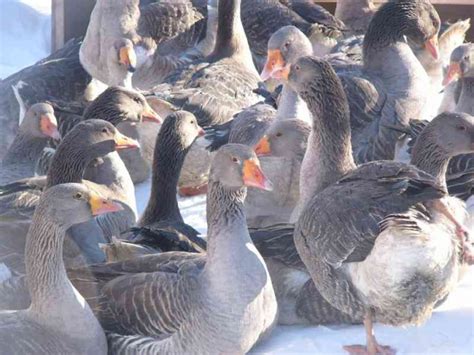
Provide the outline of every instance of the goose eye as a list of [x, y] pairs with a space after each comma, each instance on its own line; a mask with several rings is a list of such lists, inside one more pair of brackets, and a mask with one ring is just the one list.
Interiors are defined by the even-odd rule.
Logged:
[[300, 69], [300, 66], [299, 65], [295, 65], [294, 69], [297, 71], [301, 70]]
[[108, 132], [107, 128], [103, 128], [102, 131], [102, 133], [108, 133]]
[[284, 48], [288, 49], [290, 45], [290, 42], [286, 42], [284, 45]]
[[459, 127], [458, 125], [458, 130], [462, 131], [466, 131], [467, 128], [465, 126], [461, 125]]
[[240, 162], [239, 161], [239, 159], [235, 157], [232, 157], [232, 161], [236, 163]]
[[283, 134], [281, 132], [277, 132], [279, 133], [276, 133], [276, 137], [281, 137]]
[[74, 195], [74, 199], [79, 200], [83, 198], [83, 197], [82, 193], [79, 192]]
[[141, 103], [141, 102], [140, 98], [136, 97], [134, 97], [133, 100], [137, 103]]
[[189, 122], [192, 124], [194, 124], [194, 121]]

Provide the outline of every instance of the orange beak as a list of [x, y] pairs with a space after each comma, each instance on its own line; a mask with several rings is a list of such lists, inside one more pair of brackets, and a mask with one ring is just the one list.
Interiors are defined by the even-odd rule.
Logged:
[[245, 186], [254, 187], [268, 191], [272, 191], [273, 187], [272, 183], [265, 176], [260, 168], [259, 163], [257, 159], [246, 159], [243, 164], [243, 179]]
[[286, 63], [279, 49], [275, 49], [273, 50], [268, 50], [267, 59], [263, 70], [261, 74], [260, 74], [262, 81], [266, 81], [270, 78], [278, 79], [282, 79], [281, 72], [290, 65]]
[[115, 137], [115, 146], [116, 150], [120, 150], [132, 148], [139, 148], [140, 144], [135, 140], [124, 135], [117, 131]]
[[425, 42], [425, 47], [435, 60], [438, 60], [439, 56], [438, 41], [438, 37], [439, 36], [435, 35], [429, 39]]
[[103, 198], [96, 194], [91, 193], [91, 195], [89, 199], [89, 204], [91, 208], [92, 215], [96, 216], [101, 214], [120, 211], [124, 208], [117, 202], [112, 201], [108, 199]]
[[57, 120], [55, 116], [52, 114], [45, 114], [40, 117], [40, 129], [43, 134], [56, 140], [60, 140], [61, 136], [58, 130]]
[[449, 85], [449, 84], [455, 80], [456, 80], [461, 76], [462, 72], [460, 64], [457, 62], [451, 62], [449, 66], [448, 71], [443, 81], [443, 86]]
[[159, 124], [162, 123], [162, 120], [160, 116], [147, 104], [146, 105], [144, 112], [143, 110], [142, 117], [144, 121], [154, 122]]
[[126, 46], [119, 49], [119, 61], [122, 65], [126, 66], [128, 71], [132, 73], [136, 70], [136, 66], [137, 62], [136, 54], [133, 48]]
[[269, 141], [267, 136], [263, 136], [261, 139], [254, 148], [254, 150], [258, 157], [259, 156], [264, 156], [269, 155], [271, 154], [271, 150]]

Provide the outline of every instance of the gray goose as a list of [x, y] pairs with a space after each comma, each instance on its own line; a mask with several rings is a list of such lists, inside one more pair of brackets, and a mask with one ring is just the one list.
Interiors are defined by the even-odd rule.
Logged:
[[[437, 56], [437, 34], [439, 27], [439, 17], [431, 4], [424, 0], [396, 0], [383, 5], [374, 16], [364, 40], [363, 57], [363, 66], [351, 65], [336, 65], [337, 71], [343, 83], [349, 101], [351, 116], [352, 142], [355, 158], [358, 163], [380, 159], [393, 159], [400, 134], [392, 129], [393, 126], [405, 127], [412, 117], [421, 117], [426, 98], [424, 87], [429, 84], [427, 74], [404, 39], [405, 35], [412, 38], [415, 42], [426, 42], [433, 55]], [[278, 77], [288, 68], [288, 63], [282, 60], [274, 69]]]
[[[122, 354], [133, 352], [143, 353], [147, 352], [176, 354], [194, 352], [203, 354], [216, 353], [246, 353], [259, 340], [272, 329], [277, 317], [277, 306], [270, 277], [262, 259], [254, 247], [248, 234], [243, 208], [247, 185], [267, 189], [271, 186], [260, 170], [258, 160], [250, 148], [242, 145], [230, 144], [219, 149], [213, 160], [208, 195], [207, 215], [209, 231], [208, 238], [209, 247], [207, 254], [171, 252], [148, 256], [124, 262], [92, 266], [90, 270], [74, 270], [68, 275], [90, 302], [96, 304], [96, 313], [105, 329], [109, 331], [109, 347], [113, 353]], [[138, 313], [151, 316], [138, 318], [133, 315]]]
[[[81, 102], [84, 98], [85, 91], [91, 79], [79, 62], [78, 53], [81, 41], [71, 40], [62, 48], [39, 62], [3, 79], [0, 83], [0, 127], [0, 160], [5, 154], [8, 147], [12, 142], [28, 108], [37, 103], [44, 102], [52, 102], [59, 100], [66, 102]], [[60, 120], [60, 115], [55, 106], [56, 117]]]
[[271, 36], [282, 27], [291, 25], [295, 26], [308, 36], [316, 54], [321, 55], [328, 53], [342, 35], [344, 24], [323, 8], [311, 1], [299, 0], [242, 0], [242, 20], [249, 43], [251, 49], [258, 68], [261, 69], [265, 60], [267, 44]]
[[[111, 154], [110, 159], [115, 160], [119, 169], [121, 163], [119, 156], [113, 157], [114, 150], [137, 146], [137, 142], [119, 133], [112, 124], [102, 120], [88, 120], [79, 124], [64, 137], [53, 158], [47, 177], [41, 178], [26, 179], [3, 187], [1, 204], [2, 212], [12, 219], [12, 213], [19, 224], [24, 225], [25, 217], [30, 216], [37, 203], [43, 189], [47, 189], [58, 184], [72, 182], [82, 182], [85, 169], [93, 159]], [[108, 182], [115, 182], [113, 187], [117, 198], [122, 201], [127, 208], [114, 218], [121, 220], [128, 220], [130, 225], [134, 223], [136, 216], [133, 185], [126, 170], [122, 168], [114, 173], [121, 176], [124, 181], [111, 181], [110, 177], [102, 175], [96, 177], [98, 183], [87, 182], [90, 187], [100, 191], [104, 189], [99, 183]], [[73, 228], [69, 231], [74, 241], [84, 252], [86, 257], [96, 261], [103, 260], [103, 255], [98, 249], [97, 240], [104, 237], [98, 234], [88, 234], [84, 236], [81, 232], [81, 226], [76, 226], [77, 230]], [[18, 233], [10, 236], [13, 220], [8, 223], [2, 224], [0, 233], [2, 237], [1, 243], [2, 255], [6, 255], [10, 252], [22, 253], [24, 249], [24, 240]], [[126, 191], [132, 198], [131, 202], [128, 196], [123, 196]], [[131, 212], [133, 216], [132, 221], [128, 216]]]
[[311, 130], [310, 126], [299, 120], [283, 120], [274, 122], [254, 148], [256, 153], [267, 176], [272, 182], [274, 187], [272, 191], [261, 191], [254, 189], [249, 189], [245, 205], [245, 210], [249, 227], [254, 228], [269, 226], [275, 224], [288, 222], [299, 198], [299, 180], [301, 164], [305, 153], [307, 140]]
[[[59, 119], [59, 130], [63, 136], [69, 132], [75, 125], [84, 120], [95, 119], [102, 119], [111, 123], [119, 129], [124, 134], [135, 139], [139, 139], [148, 145], [152, 144], [145, 139], [141, 140], [141, 132], [140, 127], [146, 123], [146, 128], [151, 129], [157, 123], [161, 123], [161, 117], [151, 108], [144, 95], [136, 91], [127, 89], [120, 87], [109, 87], [85, 108], [78, 111], [76, 115], [69, 115]], [[125, 150], [119, 152], [127, 167], [134, 182], [138, 183], [147, 179], [149, 175], [149, 162], [145, 160], [144, 153], [141, 149]], [[36, 172], [41, 175], [46, 174], [48, 170], [54, 150], [46, 149], [43, 155], [38, 162]]]
[[[426, 129], [414, 150], [412, 161], [416, 166], [387, 161], [373, 162], [356, 167], [351, 152], [349, 111], [341, 83], [328, 63], [308, 56], [299, 60], [290, 70], [289, 81], [307, 103], [315, 118], [302, 177], [312, 169], [314, 181], [308, 188], [308, 197], [296, 225], [294, 239], [297, 251], [308, 270], [316, 287], [325, 299], [336, 308], [356, 319], [363, 320], [367, 333], [367, 349], [369, 353], [390, 353], [391, 349], [378, 344], [373, 334], [372, 322], [376, 321], [397, 326], [422, 323], [429, 318], [436, 303], [444, 298], [456, 284], [461, 262], [459, 245], [465, 261], [472, 263], [472, 252], [465, 240], [460, 222], [465, 216], [465, 209], [457, 199], [446, 197], [445, 175], [450, 156], [473, 150], [474, 119], [468, 115], [443, 115], [434, 120], [432, 125]], [[365, 352], [365, 347], [351, 346], [345, 349], [351, 353]], [[331, 166], [324, 165], [324, 161], [332, 161]]]
[[0, 184], [4, 184], [16, 180], [34, 175], [35, 165], [38, 159], [47, 143], [48, 138], [60, 139], [60, 135], [57, 126], [57, 121], [55, 116], [53, 107], [45, 103], [39, 103], [32, 106], [26, 113], [25, 117], [19, 127], [17, 135], [0, 163]]
[[26, 310], [0, 312], [0, 341], [2, 345], [1, 352], [5, 354], [29, 353], [42, 354], [107, 354], [107, 344], [105, 335], [99, 323], [85, 301], [68, 279], [63, 261], [63, 243], [67, 229], [76, 224], [86, 222], [98, 214], [117, 211], [122, 207], [118, 204], [100, 197], [81, 184], [62, 184], [51, 188], [43, 194], [33, 217], [33, 222], [28, 234], [25, 254], [28, 284], [32, 299], [32, 305]]
[[[127, 238], [133, 245], [126, 243], [122, 245], [122, 249], [132, 248], [142, 253], [137, 246], [142, 246], [147, 250], [163, 251], [163, 252], [176, 250], [185, 251], [205, 251], [205, 242], [199, 237], [199, 233], [189, 225], [185, 224], [180, 212], [177, 199], [177, 188], [179, 176], [186, 155], [196, 138], [203, 135], [203, 130], [197, 124], [197, 120], [193, 114], [183, 111], [179, 111], [168, 116], [165, 120], [156, 139], [153, 166], [151, 193], [145, 210], [133, 231], [133, 235]], [[127, 252], [120, 250], [119, 242], [115, 241], [111, 248], [107, 248], [110, 255], [114, 247], [116, 254], [124, 253], [129, 257], [133, 257], [134, 251]], [[107, 259], [109, 261], [118, 261], [116, 256], [115, 260]]]
[[[118, 1], [104, 0], [99, 0], [94, 7], [84, 41], [80, 51], [81, 62], [88, 72], [98, 81], [107, 85], [115, 85], [129, 87], [135, 86], [145, 90], [161, 82], [171, 72], [177, 68], [190, 62], [190, 58], [185, 58], [181, 55], [184, 50], [191, 49], [206, 35], [206, 21], [207, 9], [205, 0], [156, 1], [122, 0]], [[213, 36], [208, 36], [196, 49], [191, 56], [201, 56], [211, 51], [213, 43]], [[215, 16], [212, 9], [209, 13], [211, 21]]]

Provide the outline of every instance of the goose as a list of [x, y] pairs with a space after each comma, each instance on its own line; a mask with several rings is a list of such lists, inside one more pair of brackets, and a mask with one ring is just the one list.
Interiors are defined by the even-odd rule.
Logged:
[[[228, 144], [219, 149], [213, 160], [208, 195], [207, 215], [209, 248], [206, 254], [195, 253], [169, 252], [116, 263], [91, 266], [92, 275], [86, 270], [71, 270], [70, 277], [83, 294], [93, 294], [85, 297], [95, 304], [96, 314], [104, 327], [108, 332], [109, 350], [119, 355], [131, 352], [177, 353], [247, 353], [252, 346], [272, 329], [277, 317], [277, 306], [270, 277], [263, 261], [251, 242], [245, 221], [244, 202], [247, 185], [267, 189], [272, 187], [261, 171], [257, 157], [250, 147], [236, 144]], [[168, 313], [169, 317], [127, 318], [136, 311], [160, 315]], [[153, 289], [157, 297], [149, 298], [148, 289]], [[95, 286], [100, 294], [93, 296]], [[141, 300], [123, 303], [119, 300]], [[101, 273], [106, 279], [96, 279]], [[174, 302], [168, 302], [171, 296]]]
[[[110, 153], [117, 149], [124, 149], [137, 146], [137, 142], [119, 133], [112, 124], [102, 120], [95, 120], [91, 119], [80, 123], [64, 137], [52, 161], [47, 177], [22, 180], [3, 187], [1, 204], [3, 213], [10, 215], [15, 211], [16, 217], [20, 223], [29, 215], [36, 205], [43, 189], [46, 190], [53, 186], [63, 183], [74, 182], [82, 182], [85, 169], [92, 160]], [[2, 224], [0, 233], [2, 256], [14, 251], [21, 253], [24, 249], [24, 240], [18, 233], [11, 234], [11, 228], [16, 224], [11, 222], [7, 224]], [[104, 188], [99, 185], [102, 181], [116, 182], [113, 188], [117, 194], [117, 188], [120, 193], [114, 196], [125, 204], [134, 202], [134, 195], [133, 186], [127, 173], [122, 185], [117, 181], [110, 181], [110, 177], [101, 176], [98, 184], [88, 182], [89, 187], [100, 191]], [[81, 234], [79, 225], [77, 234], [73, 228], [70, 232], [72, 239], [86, 254], [86, 258], [100, 259], [101, 255], [97, 255], [97, 239], [102, 236], [94, 234]], [[136, 207], [132, 205], [125, 209], [122, 214], [115, 217], [120, 220], [125, 218], [125, 215], [132, 213], [134, 217], [125, 219], [134, 223], [136, 216]], [[123, 193], [128, 191], [133, 196], [133, 201], [128, 200]], [[119, 156], [109, 158], [121, 162]], [[75, 246], [70, 243], [70, 247], [73, 251]]]
[[[407, 126], [410, 118], [422, 118], [427, 95], [425, 88], [429, 84], [427, 74], [404, 39], [406, 35], [418, 43], [423, 43], [434, 57], [438, 57], [437, 36], [440, 20], [433, 6], [426, 0], [397, 0], [382, 5], [374, 16], [364, 39], [362, 66], [352, 65], [337, 66], [337, 71], [343, 83], [350, 104], [352, 139], [355, 160], [359, 163], [381, 159], [393, 159], [400, 134], [388, 126]], [[282, 61], [274, 70], [277, 75], [288, 68], [288, 63]]]
[[[151, 191], [148, 203], [134, 231], [132, 238], [127, 238], [138, 244], [153, 246], [155, 238], [160, 240], [160, 251], [170, 251], [174, 250], [173, 244], [178, 244], [178, 250], [191, 251], [195, 249], [205, 251], [202, 240], [198, 237], [199, 233], [190, 226], [185, 224], [180, 212], [176, 195], [179, 175], [186, 155], [196, 138], [203, 135], [204, 131], [198, 126], [196, 118], [193, 114], [183, 111], [178, 111], [166, 118], [161, 128], [156, 140], [153, 165], [153, 171]], [[192, 241], [192, 250], [188, 249], [181, 240], [183, 234], [185, 242]], [[169, 248], [163, 248], [167, 239], [170, 244]]]
[[[111, 123], [115, 126], [124, 134], [135, 139], [141, 140], [140, 132], [138, 127], [144, 122], [153, 125], [161, 124], [161, 118], [151, 107], [144, 95], [134, 90], [131, 90], [120, 87], [109, 87], [85, 108], [79, 110], [76, 115], [69, 115], [59, 119], [59, 130], [63, 136], [69, 132], [75, 125], [84, 120], [93, 119], [102, 119]], [[141, 149], [130, 149], [120, 151], [119, 154], [126, 165], [134, 182], [138, 183], [147, 179], [149, 175], [149, 163], [145, 158]], [[40, 175], [47, 174], [51, 158], [54, 154], [54, 150], [46, 149], [41, 157], [37, 162], [36, 173]]]
[[332, 306], [356, 319], [363, 320], [366, 329], [367, 347], [351, 346], [344, 348], [351, 353], [392, 353], [392, 349], [378, 344], [373, 333], [372, 321], [376, 321], [397, 326], [422, 323], [429, 318], [436, 303], [444, 298], [455, 286], [462, 260], [472, 264], [472, 251], [466, 241], [462, 225], [466, 210], [458, 199], [447, 197], [445, 176], [450, 156], [473, 151], [474, 117], [460, 114], [438, 116], [423, 133], [414, 149], [411, 165], [388, 161], [377, 161], [356, 167], [351, 152], [349, 109], [341, 81], [328, 63], [311, 57], [304, 57], [291, 67], [288, 77], [289, 82], [308, 104], [315, 118], [302, 170], [302, 178], [312, 170], [313, 182], [303, 185], [306, 190], [304, 206], [295, 227], [294, 240], [299, 255], [306, 266], [317, 289]]
[[120, 210], [121, 205], [98, 196], [81, 184], [61, 184], [51, 188], [43, 194], [34, 215], [32, 226], [28, 234], [25, 253], [26, 257], [27, 281], [32, 299], [31, 306], [25, 310], [0, 312], [0, 340], [3, 354], [26, 353], [33, 352], [37, 354], [65, 353], [74, 354], [107, 354], [107, 344], [105, 334], [90, 308], [68, 279], [62, 257], [63, 251], [63, 242], [67, 229], [76, 224], [86, 222], [96, 215]]
[[306, 149], [307, 140], [310, 133], [311, 127], [302, 121], [294, 119], [274, 122], [257, 144], [254, 149], [261, 162], [262, 168], [273, 183], [274, 188], [271, 192], [249, 189], [245, 203], [245, 210], [249, 227], [254, 228], [260, 228], [276, 224], [289, 222], [290, 218], [299, 198], [299, 178], [301, 165]]
[[457, 47], [451, 54], [449, 67], [443, 82], [445, 86], [449, 84], [456, 79], [458, 79], [457, 97], [455, 97], [455, 105], [454, 110], [458, 112], [465, 112], [474, 115], [474, 106], [473, 102], [474, 94], [474, 44], [470, 43], [466, 43]]
[[311, 1], [248, 0], [242, 0], [242, 20], [249, 43], [251, 49], [258, 68], [261, 69], [265, 60], [266, 50], [267, 44], [271, 36], [282, 27], [290, 25], [295, 26], [308, 36], [310, 40], [315, 53], [322, 56], [329, 52], [333, 46], [337, 43], [337, 39], [341, 37], [345, 25], [322, 7]]
[[[0, 124], [2, 128], [0, 132], [0, 159], [2, 159], [13, 140], [28, 108], [37, 103], [54, 101], [59, 100], [63, 102], [82, 102], [85, 98], [86, 91], [91, 79], [79, 62], [78, 53], [80, 45], [80, 40], [70, 40], [59, 50], [53, 53], [48, 57], [0, 81]], [[60, 117], [55, 106], [55, 114], [59, 121]]]
[[47, 142], [48, 138], [59, 139], [60, 135], [57, 126], [57, 121], [55, 116], [53, 107], [45, 103], [39, 103], [33, 105], [27, 112], [19, 127], [17, 135], [0, 163], [1, 172], [0, 173], [0, 184], [4, 184], [16, 180], [34, 175], [35, 164]]
[[373, 0], [337, 0], [335, 12], [335, 17], [344, 23], [347, 29], [351, 34], [358, 35], [363, 35], [368, 31], [369, 24], [377, 9], [377, 8]]
[[[189, 50], [196, 46], [191, 57], [204, 55], [212, 51], [213, 35], [197, 44], [210, 31], [206, 31], [207, 2], [203, 0], [162, 1], [143, 4], [138, 0], [122, 0], [118, 1], [100, 0], [95, 4], [80, 53], [81, 63], [97, 82], [100, 88], [100, 83], [131, 88], [149, 89], [163, 80], [169, 73], [183, 65], [188, 64], [191, 60], [181, 55], [184, 50]], [[211, 5], [215, 2], [210, 0], [209, 21], [215, 21], [215, 11]], [[212, 22], [209, 22], [210, 28], [215, 29]]]

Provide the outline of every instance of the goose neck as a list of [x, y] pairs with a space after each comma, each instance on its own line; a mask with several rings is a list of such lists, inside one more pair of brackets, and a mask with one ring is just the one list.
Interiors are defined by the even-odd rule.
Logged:
[[429, 126], [418, 137], [414, 147], [411, 160], [411, 164], [433, 176], [438, 184], [447, 189], [446, 180], [446, 174], [450, 158], [450, 154], [441, 147], [435, 143], [431, 136], [431, 131]]
[[68, 144], [64, 141], [59, 146], [53, 157], [47, 176], [47, 187], [49, 187], [64, 183], [80, 183], [82, 180], [84, 172], [88, 164], [93, 158], [88, 156], [83, 150], [75, 148], [73, 144]]
[[223, 253], [232, 246], [242, 245], [251, 240], [248, 234], [246, 220], [244, 212], [244, 202], [246, 195], [246, 188], [230, 188], [223, 186], [220, 182], [210, 179], [207, 198], [208, 249], [208, 259], [221, 258]]
[[208, 60], [212, 62], [225, 58], [233, 58], [250, 70], [255, 72], [258, 75], [254, 66], [250, 49], [241, 20], [241, 12], [240, 8], [241, 4], [241, 0], [220, 0], [218, 6], [218, 21], [216, 40], [214, 49]]
[[371, 21], [363, 42], [363, 55], [364, 65], [367, 66], [371, 61], [375, 59], [380, 51], [398, 42], [404, 41], [404, 35], [408, 28], [406, 18], [406, 13], [411, 10], [409, 6], [400, 6], [394, 2], [383, 5], [374, 16]]
[[67, 291], [71, 291], [72, 287], [67, 277], [65, 267], [63, 261], [63, 243], [65, 235], [65, 230], [50, 221], [41, 214], [43, 207], [39, 205], [35, 213], [27, 238], [25, 250], [25, 257], [27, 280], [32, 302], [31, 309], [38, 311], [44, 310], [44, 307], [54, 307], [54, 303], [60, 300], [67, 301], [63, 298], [68, 296]]
[[180, 213], [177, 198], [177, 185], [186, 154], [189, 149], [184, 147], [170, 139], [173, 133], [167, 134], [160, 132], [157, 143], [155, 146], [152, 176], [152, 184], [150, 198], [140, 223], [142, 225], [163, 220], [169, 220], [184, 221]]
[[310, 124], [312, 124], [311, 116], [307, 106], [303, 99], [288, 85], [285, 84], [283, 87], [281, 99], [279, 103], [278, 108], [276, 115], [276, 120], [291, 119], [299, 119]]

